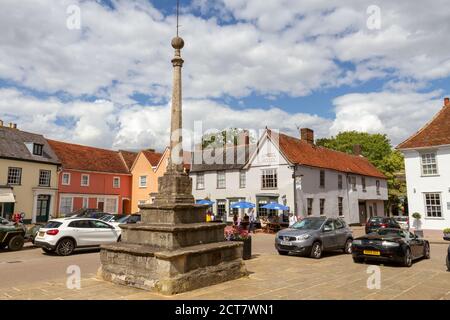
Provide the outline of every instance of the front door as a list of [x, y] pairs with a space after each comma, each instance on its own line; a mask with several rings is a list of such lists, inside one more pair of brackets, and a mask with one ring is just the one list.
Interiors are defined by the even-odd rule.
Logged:
[[47, 222], [49, 217], [50, 197], [50, 195], [39, 195], [37, 199], [37, 201], [36, 222]]
[[361, 224], [365, 224], [367, 221], [367, 212], [366, 203], [364, 202], [359, 202], [359, 216], [360, 222]]
[[104, 203], [103, 201], [99, 201], [98, 204], [97, 208], [102, 212], [104, 211]]

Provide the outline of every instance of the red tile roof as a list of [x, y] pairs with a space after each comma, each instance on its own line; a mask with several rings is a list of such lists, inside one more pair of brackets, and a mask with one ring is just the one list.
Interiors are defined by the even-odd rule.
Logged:
[[334, 170], [343, 172], [375, 177], [386, 179], [386, 177], [373, 165], [365, 157], [352, 155], [345, 153], [314, 145], [302, 140], [280, 133], [275, 133], [270, 130], [268, 130], [269, 135], [274, 143], [277, 143], [277, 138], [280, 150], [287, 158], [290, 163]]
[[160, 153], [148, 150], [142, 150], [142, 152], [147, 159], [153, 167], [156, 167], [158, 164], [162, 156], [162, 154]]
[[137, 157], [138, 153], [136, 152], [132, 152], [123, 150], [119, 150], [119, 152], [126, 164], [129, 170], [130, 170], [134, 162]]
[[398, 149], [405, 149], [427, 147], [446, 145], [450, 145], [450, 105], [449, 105], [443, 107], [428, 123], [417, 132], [406, 140], [397, 146]]
[[112, 173], [127, 174], [130, 172], [121, 158], [119, 152], [115, 151], [80, 145], [46, 139], [60, 160], [64, 169], [69, 169], [87, 171], [103, 172]]

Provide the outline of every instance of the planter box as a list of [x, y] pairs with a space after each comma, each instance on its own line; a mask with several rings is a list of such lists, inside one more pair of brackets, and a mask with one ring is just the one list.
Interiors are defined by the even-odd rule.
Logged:
[[232, 240], [235, 241], [239, 241], [243, 242], [243, 260], [247, 260], [251, 259], [252, 251], [252, 246], [251, 237], [247, 238], [249, 239], [243, 240]]

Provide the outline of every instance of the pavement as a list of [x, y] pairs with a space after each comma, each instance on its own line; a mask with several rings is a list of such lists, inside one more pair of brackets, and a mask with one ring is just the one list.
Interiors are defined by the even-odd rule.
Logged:
[[[169, 297], [141, 290], [113, 284], [96, 278], [96, 271], [99, 265], [98, 251], [77, 254], [67, 257], [62, 257], [43, 254], [40, 249], [32, 248], [17, 252], [0, 252], [0, 299], [90, 300], [101, 299], [167, 299], [171, 300], [186, 299], [215, 299], [219, 300], [240, 299], [392, 299], [408, 299], [450, 300], [450, 272], [446, 272], [445, 259], [448, 244], [431, 244], [431, 260], [417, 260], [410, 269], [389, 264], [355, 264], [350, 256], [337, 252], [328, 253], [320, 260], [296, 256], [279, 256], [273, 246], [274, 234], [255, 234], [253, 240], [253, 258], [245, 261], [249, 276], [239, 279]], [[66, 273], [67, 267], [73, 264], [80, 265], [81, 275], [80, 289], [69, 289], [66, 282], [71, 279]], [[380, 275], [380, 288], [369, 289], [367, 285], [372, 283], [374, 272]]]

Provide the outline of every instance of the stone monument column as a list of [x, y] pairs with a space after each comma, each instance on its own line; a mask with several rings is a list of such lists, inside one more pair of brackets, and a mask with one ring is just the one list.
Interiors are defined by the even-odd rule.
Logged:
[[122, 232], [120, 242], [102, 245], [100, 255], [101, 265], [98, 274], [102, 279], [120, 284], [157, 292], [167, 295], [179, 293], [242, 277], [247, 274], [242, 257], [242, 242], [224, 241], [224, 231], [225, 223], [206, 223], [206, 205], [196, 205], [192, 193], [192, 180], [183, 169], [182, 126], [182, 94], [181, 70], [183, 63], [180, 50], [184, 45], [184, 40], [177, 36], [172, 41], [172, 46], [175, 50], [175, 56], [172, 60], [173, 70], [173, 86], [171, 116], [170, 158], [166, 173], [158, 181], [158, 193], [153, 204], [139, 205], [141, 217], [141, 223], [120, 225]]

